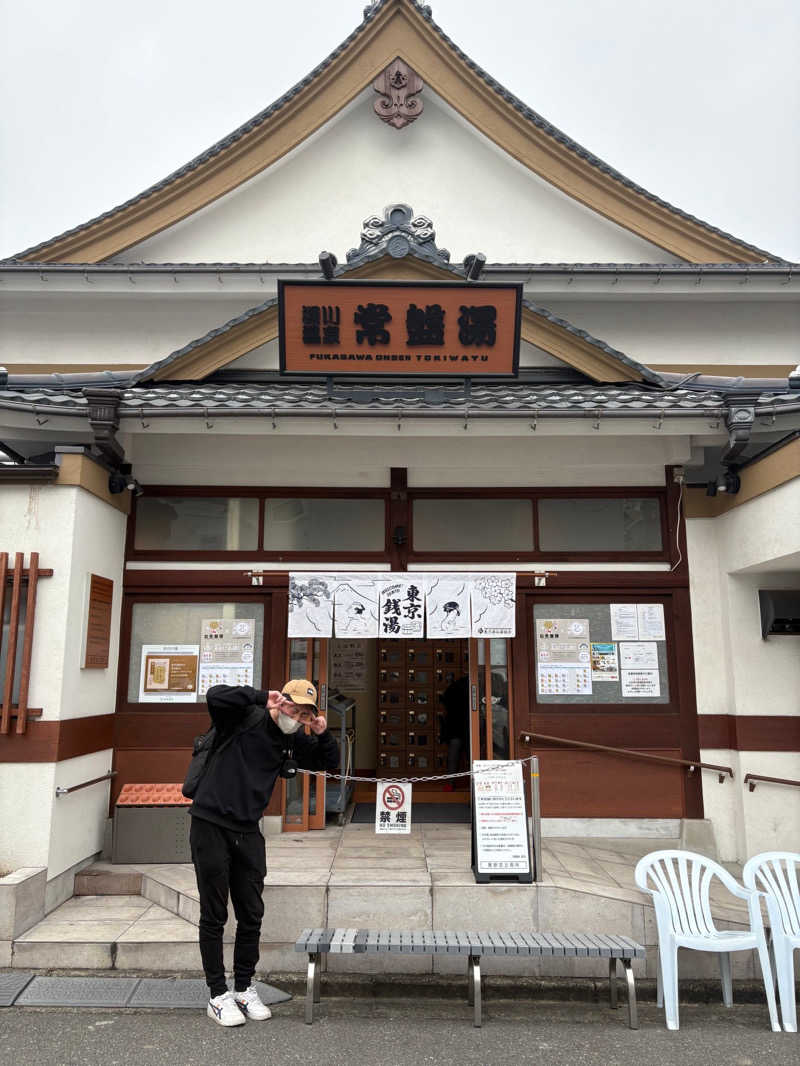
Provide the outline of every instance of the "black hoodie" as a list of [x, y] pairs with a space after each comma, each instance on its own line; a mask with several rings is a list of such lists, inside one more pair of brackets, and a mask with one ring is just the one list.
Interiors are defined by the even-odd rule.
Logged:
[[[306, 734], [302, 727], [292, 735], [283, 734], [267, 711], [264, 718], [249, 729], [236, 735], [226, 747], [210, 757], [207, 771], [201, 780], [189, 811], [191, 815], [239, 832], [254, 832], [270, 798], [284, 759], [291, 756], [303, 768], [313, 770], [337, 770], [339, 766], [339, 747], [333, 735], [327, 730], [318, 736]], [[241, 722], [253, 707], [265, 707], [269, 693], [246, 686], [217, 685], [209, 689], [206, 696], [209, 712], [221, 743]]]

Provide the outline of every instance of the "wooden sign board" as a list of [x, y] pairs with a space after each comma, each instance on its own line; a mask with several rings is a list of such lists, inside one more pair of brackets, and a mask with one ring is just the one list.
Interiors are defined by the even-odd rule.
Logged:
[[522, 292], [521, 284], [474, 285], [444, 282], [371, 282], [339, 281], [325, 282], [278, 282], [280, 363], [281, 373], [330, 375], [349, 374], [406, 376], [410, 375], [515, 376], [518, 370]]
[[88, 574], [88, 604], [86, 614], [86, 628], [85, 632], [83, 668], [90, 669], [108, 669], [111, 631], [111, 624], [113, 593], [113, 580], [94, 574]]

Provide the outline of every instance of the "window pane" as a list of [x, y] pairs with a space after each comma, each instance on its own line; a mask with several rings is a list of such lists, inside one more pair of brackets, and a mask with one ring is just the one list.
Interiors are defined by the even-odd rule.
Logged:
[[[253, 687], [260, 688], [262, 683], [262, 658], [264, 611], [264, 604], [210, 602], [212, 603], [138, 603], [133, 605], [131, 645], [128, 682], [128, 702], [139, 702], [143, 645], [187, 645], [201, 649], [202, 621], [218, 619], [254, 619], [253, 674]], [[189, 696], [186, 702], [194, 702], [195, 696]], [[204, 702], [203, 696], [197, 696], [197, 702]]]
[[151, 497], [143, 496], [137, 500], [135, 547], [140, 550], [180, 550], [213, 551], [257, 549], [258, 536], [258, 500], [253, 498]]
[[428, 551], [532, 551], [533, 547], [531, 501], [523, 499], [422, 499], [413, 501], [413, 550], [417, 552]]
[[541, 551], [660, 551], [662, 547], [660, 504], [658, 498], [543, 498], [538, 501], [539, 545]]
[[264, 550], [273, 551], [383, 551], [385, 544], [385, 505], [383, 499], [327, 498], [267, 498], [265, 504]]

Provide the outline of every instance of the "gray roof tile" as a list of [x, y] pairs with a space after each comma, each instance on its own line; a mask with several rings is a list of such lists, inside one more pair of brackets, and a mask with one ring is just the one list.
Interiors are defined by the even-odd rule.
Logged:
[[[602, 386], [590, 385], [543, 385], [523, 381], [473, 383], [466, 391], [464, 383], [419, 382], [414, 384], [383, 382], [371, 384], [337, 380], [331, 388], [325, 380], [308, 380], [277, 380], [265, 383], [198, 384], [186, 383], [150, 387], [141, 385], [124, 390], [119, 413], [124, 417], [188, 412], [243, 414], [345, 414], [354, 412], [408, 414], [530, 415], [633, 414], [707, 414], [719, 417], [725, 412], [725, 392], [687, 387], [661, 391], [641, 385]], [[0, 408], [83, 415], [88, 409], [87, 400], [79, 390], [62, 391], [46, 388], [0, 390]], [[768, 413], [800, 410], [800, 395], [787, 389], [785, 393], [761, 393], [755, 404]]]

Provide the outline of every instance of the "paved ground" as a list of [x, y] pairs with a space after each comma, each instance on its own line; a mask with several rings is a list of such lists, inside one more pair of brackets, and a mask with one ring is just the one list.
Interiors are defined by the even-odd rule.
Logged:
[[12, 1008], [0, 1013], [0, 1062], [41, 1066], [218, 1066], [262, 1066], [266, 1063], [329, 1066], [420, 1066], [433, 1063], [484, 1066], [488, 1063], [545, 1063], [549, 1066], [648, 1066], [657, 1062], [658, 1066], [795, 1066], [800, 1060], [800, 1038], [794, 1034], [771, 1034], [765, 1007], [743, 1004], [730, 1011], [707, 1005], [681, 1005], [681, 1031], [666, 1032], [662, 1014], [652, 1005], [640, 1005], [641, 1029], [627, 1030], [624, 1011], [611, 1012], [599, 1005], [488, 1001], [484, 1029], [473, 1029], [468, 1005], [435, 999], [381, 1001], [348, 998], [322, 1001], [318, 1019], [311, 1028], [303, 1024], [301, 998], [276, 1007], [272, 1021], [224, 1031], [197, 1011], [133, 1011]]

